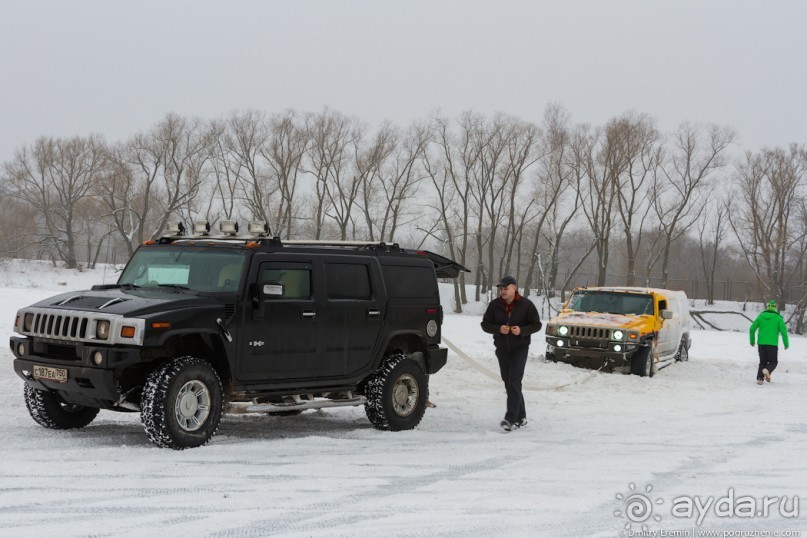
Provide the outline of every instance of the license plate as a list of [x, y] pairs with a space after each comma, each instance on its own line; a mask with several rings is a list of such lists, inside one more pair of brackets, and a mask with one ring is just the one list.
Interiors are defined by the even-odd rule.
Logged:
[[55, 368], [33, 365], [33, 377], [36, 379], [61, 383], [66, 383], [68, 378], [68, 369]]

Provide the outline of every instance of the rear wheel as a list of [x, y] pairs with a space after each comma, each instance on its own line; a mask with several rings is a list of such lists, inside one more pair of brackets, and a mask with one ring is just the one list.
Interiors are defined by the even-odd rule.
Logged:
[[428, 379], [421, 367], [410, 355], [398, 354], [388, 358], [377, 372], [367, 381], [365, 410], [369, 420], [377, 429], [396, 431], [412, 429], [418, 425], [424, 415], [428, 399]]
[[679, 345], [679, 349], [675, 356], [676, 362], [688, 362], [688, 349], [686, 343], [686, 337], [683, 337]]
[[220, 421], [222, 410], [222, 386], [219, 376], [208, 362], [194, 357], [181, 357], [168, 362], [150, 373], [143, 391], [141, 409], [141, 419], [145, 430], [150, 440], [158, 446], [179, 450], [196, 447], [206, 444], [214, 435]]
[[40, 390], [26, 384], [24, 390], [25, 402], [30, 415], [41, 426], [52, 429], [76, 429], [85, 427], [92, 422], [99, 412], [99, 408], [86, 407], [78, 405], [68, 404], [62, 401], [58, 394], [53, 392]]

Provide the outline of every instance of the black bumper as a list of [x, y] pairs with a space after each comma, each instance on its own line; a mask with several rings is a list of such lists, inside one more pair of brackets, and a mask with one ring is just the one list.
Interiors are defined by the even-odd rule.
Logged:
[[551, 344], [547, 344], [547, 356], [552, 355], [555, 360], [573, 365], [573, 366], [596, 369], [604, 368], [609, 369], [614, 369], [629, 368], [632, 362], [632, 358], [641, 347], [637, 346], [618, 352], [608, 349], [587, 348], [575, 347], [557, 347]]
[[[26, 383], [38, 389], [58, 392], [66, 403], [102, 408], [109, 408], [119, 401], [121, 396], [118, 385], [115, 380], [115, 372], [140, 361], [140, 349], [124, 349], [86, 345], [77, 346], [79, 358], [71, 360], [62, 360], [36, 355], [37, 346], [31, 339], [19, 337], [11, 337], [10, 342], [11, 350], [15, 356], [14, 370]], [[34, 365], [67, 370], [67, 382], [37, 379], [33, 377]], [[101, 367], [90, 364], [95, 351], [101, 351], [104, 361]], [[19, 352], [22, 345], [22, 354]]]
[[434, 374], [447, 364], [447, 348], [434, 347], [427, 350], [427, 355], [426, 359], [427, 367], [427, 374]]

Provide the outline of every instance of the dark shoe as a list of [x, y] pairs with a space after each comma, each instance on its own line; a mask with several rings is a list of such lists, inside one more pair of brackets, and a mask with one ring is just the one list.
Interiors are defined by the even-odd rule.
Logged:
[[764, 369], [763, 370], [763, 374], [765, 381], [770, 382], [771, 380], [771, 375], [770, 371], [766, 368]]
[[510, 432], [513, 428], [513, 424], [506, 420], [502, 420], [500, 424], [501, 428], [506, 432]]
[[521, 428], [526, 426], [528, 422], [526, 418], [524, 418], [519, 420], [512, 424], [513, 429]]

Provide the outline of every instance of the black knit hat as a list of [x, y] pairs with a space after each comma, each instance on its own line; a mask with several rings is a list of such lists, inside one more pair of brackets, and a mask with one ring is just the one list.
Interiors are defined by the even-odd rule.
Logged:
[[517, 283], [514, 277], [510, 276], [504, 276], [501, 280], [497, 285], [497, 288], [502, 288], [512, 284], [513, 285], [517, 285]]

